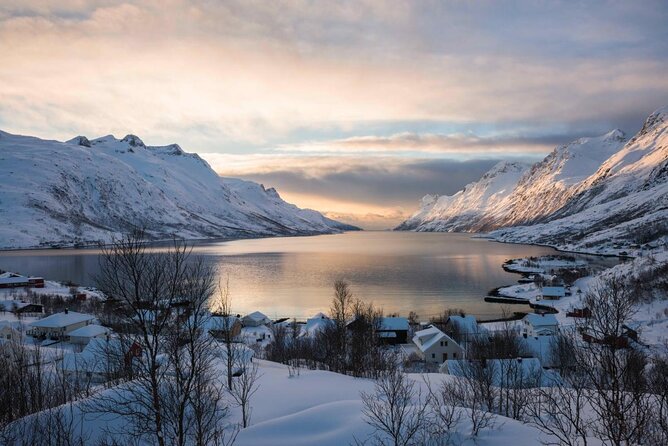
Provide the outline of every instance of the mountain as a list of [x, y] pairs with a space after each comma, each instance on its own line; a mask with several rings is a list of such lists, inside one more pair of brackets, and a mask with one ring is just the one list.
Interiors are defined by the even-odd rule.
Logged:
[[81, 135], [65, 143], [0, 132], [0, 247], [11, 248], [46, 246], [56, 244], [74, 244], [106, 240], [137, 227], [145, 228], [150, 237], [157, 239], [175, 236], [190, 238], [243, 237], [332, 233], [356, 228], [329, 219], [315, 211], [299, 208], [282, 200], [276, 190], [253, 182], [221, 177], [198, 155], [185, 152], [176, 144], [165, 146], [146, 146], [138, 136], [130, 135], [118, 140], [111, 135], [91, 140]]
[[462, 190], [451, 196], [440, 196], [428, 195], [422, 198], [422, 208], [399, 226], [397, 230], [435, 231], [452, 232], [477, 230], [487, 216], [504, 212], [503, 204], [515, 188], [520, 179], [529, 166], [523, 163], [509, 162], [502, 161], [489, 170], [479, 181], [469, 184]]
[[[494, 231], [490, 234], [499, 240], [550, 244], [566, 249], [589, 250], [603, 246], [624, 246], [654, 242], [668, 233], [668, 106], [651, 114], [638, 134], [627, 141], [620, 130], [614, 130], [600, 137], [584, 138], [557, 148], [543, 160], [524, 172], [509, 193], [505, 187], [501, 189], [486, 179], [496, 168], [487, 173], [481, 180], [451, 197], [440, 197], [432, 202], [445, 205], [427, 204], [397, 229], [461, 231]], [[448, 205], [456, 197], [476, 188], [485, 190], [487, 196], [503, 192], [503, 199], [480, 214], [478, 205], [475, 201], [469, 206], [455, 208]], [[467, 223], [462, 223], [471, 212], [476, 216]]]

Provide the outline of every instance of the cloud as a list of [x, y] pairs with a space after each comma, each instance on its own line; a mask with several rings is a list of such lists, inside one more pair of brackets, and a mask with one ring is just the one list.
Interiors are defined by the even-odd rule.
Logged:
[[668, 7], [661, 1], [637, 4], [597, 1], [577, 5], [524, 2], [320, 2], [292, 1], [278, 2], [154, 0], [83, 2], [79, 0], [58, 3], [31, 0], [3, 2], [0, 6], [0, 39], [4, 61], [0, 68], [0, 123], [6, 130], [65, 138], [75, 133], [101, 134], [134, 132], [157, 141], [177, 140], [185, 146], [202, 151], [238, 150], [303, 142], [299, 134], [356, 130], [358, 135], [370, 134], [366, 127], [379, 122], [439, 122], [462, 126], [478, 123], [492, 127], [511, 125], [534, 134], [571, 131], [602, 132], [622, 121], [639, 124], [645, 115], [668, 101], [668, 56], [666, 23]]
[[327, 141], [314, 141], [278, 146], [277, 151], [282, 152], [348, 153], [422, 152], [427, 153], [456, 154], [474, 154], [478, 156], [482, 154], [490, 154], [497, 157], [501, 154], [510, 155], [533, 153], [543, 154], [551, 150], [554, 146], [567, 140], [576, 139], [571, 135], [543, 135], [539, 136], [505, 135], [482, 137], [472, 133], [466, 134], [439, 134], [405, 132], [386, 136], [359, 136]]

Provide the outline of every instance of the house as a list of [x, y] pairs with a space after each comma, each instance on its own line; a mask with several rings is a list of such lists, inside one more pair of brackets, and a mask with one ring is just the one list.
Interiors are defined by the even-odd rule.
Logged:
[[33, 322], [29, 324], [30, 329], [28, 330], [27, 334], [36, 338], [48, 338], [56, 340], [63, 340], [72, 331], [90, 324], [94, 321], [95, 317], [91, 315], [68, 311], [67, 308], [64, 312], [58, 313]]
[[312, 337], [325, 330], [329, 328], [334, 326], [334, 322], [327, 316], [323, 313], [318, 313], [307, 320], [304, 326], [301, 331], [302, 336]]
[[212, 315], [204, 322], [204, 328], [208, 331], [210, 335], [217, 339], [229, 339], [233, 339], [239, 336], [241, 332], [242, 326], [240, 319], [235, 316], [224, 316]]
[[542, 367], [549, 368], [559, 367], [558, 358], [553, 353], [554, 347], [557, 341], [557, 336], [551, 335], [546, 335], [542, 336], [525, 336], [520, 338], [520, 342], [524, 345], [527, 351], [530, 352], [533, 357], [539, 360]]
[[529, 313], [522, 319], [523, 323], [522, 333], [528, 337], [554, 335], [558, 334], [559, 328], [559, 324], [554, 314], [548, 313], [550, 314], [541, 313], [543, 314]]
[[440, 364], [450, 359], [458, 359], [463, 357], [463, 349], [450, 337], [434, 326], [416, 332], [413, 338], [413, 342], [418, 348], [418, 353], [424, 361], [429, 363]]
[[21, 323], [18, 321], [0, 321], [0, 340], [7, 341], [16, 340], [20, 340], [22, 337]]
[[44, 278], [40, 277], [29, 277], [28, 280], [30, 286], [34, 288], [43, 288], [45, 287], [45, 283]]
[[26, 287], [31, 285], [28, 278], [15, 273], [9, 272], [4, 273], [0, 274], [0, 288], [7, 288]]
[[240, 336], [245, 342], [250, 344], [261, 343], [265, 344], [271, 342], [273, 338], [273, 332], [268, 326], [264, 325], [258, 326], [252, 326], [242, 327]]
[[94, 338], [100, 338], [105, 337], [112, 331], [108, 328], [100, 325], [94, 324], [90, 324], [69, 332], [68, 337], [69, 342], [73, 344], [86, 345]]
[[487, 373], [492, 385], [496, 387], [518, 387], [525, 388], [551, 386], [559, 383], [559, 375], [555, 372], [543, 370], [539, 360], [535, 358], [514, 358], [510, 359], [464, 360], [446, 360], [439, 369], [440, 372], [459, 377], [471, 377], [479, 374], [481, 369], [473, 368], [480, 366]]
[[566, 290], [564, 286], [544, 286], [542, 289], [542, 298], [546, 300], [558, 300], [566, 295]]
[[101, 383], [118, 376], [125, 372], [132, 372], [134, 360], [141, 357], [142, 353], [141, 347], [135, 343], [129, 346], [125, 345], [118, 337], [105, 336], [91, 339], [81, 353], [66, 353], [63, 357], [61, 366], [65, 376], [71, 379], [77, 379], [89, 381], [95, 383]]
[[393, 345], [406, 343], [408, 339], [409, 323], [407, 318], [401, 317], [382, 317], [378, 331], [382, 343]]
[[0, 302], [0, 311], [3, 311], [15, 313], [16, 315], [27, 316], [37, 316], [42, 314], [43, 310], [43, 306], [40, 304], [35, 304], [17, 300], [4, 300]]
[[271, 323], [271, 320], [265, 315], [258, 311], [249, 314], [243, 317], [241, 321], [244, 327], [258, 327], [262, 325], [267, 325]]

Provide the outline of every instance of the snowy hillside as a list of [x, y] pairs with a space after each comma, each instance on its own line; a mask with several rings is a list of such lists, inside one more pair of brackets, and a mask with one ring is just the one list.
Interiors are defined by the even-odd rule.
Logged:
[[410, 218], [401, 224], [397, 229], [402, 230], [433, 231], [453, 232], [458, 231], [467, 231], [476, 229], [487, 216], [504, 212], [504, 204], [508, 196], [515, 188], [523, 173], [530, 167], [522, 163], [500, 162], [487, 172], [479, 181], [469, 184], [462, 190], [451, 196], [427, 196], [422, 199], [422, 208]]
[[[625, 246], [653, 242], [668, 232], [666, 221], [668, 205], [668, 107], [651, 114], [640, 132], [627, 142], [621, 130], [614, 130], [600, 137], [584, 138], [557, 148], [543, 160], [525, 171], [509, 191], [508, 184], [489, 180], [497, 174], [497, 166], [479, 180], [453, 196], [434, 198], [423, 204], [422, 209], [397, 228], [405, 230], [432, 231], [486, 231], [499, 229], [491, 234], [501, 240], [552, 244], [568, 249], [590, 249], [605, 242], [609, 245]], [[471, 191], [484, 190], [484, 196], [501, 197], [483, 208]]]
[[329, 219], [314, 211], [301, 209], [282, 200], [276, 191], [253, 182], [219, 177], [199, 155], [186, 153], [176, 144], [157, 147], [146, 146], [137, 136], [129, 135], [119, 140], [110, 135], [92, 140], [79, 136], [65, 143], [0, 132], [0, 248], [32, 247], [59, 244], [67, 245], [109, 239], [112, 235], [125, 232], [135, 227], [144, 227], [152, 238], [165, 238], [175, 234], [185, 238], [238, 237], [329, 233], [354, 228]]

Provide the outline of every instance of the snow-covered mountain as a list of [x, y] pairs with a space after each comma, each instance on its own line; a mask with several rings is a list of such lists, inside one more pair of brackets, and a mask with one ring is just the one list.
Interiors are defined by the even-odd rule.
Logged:
[[[480, 180], [451, 197], [432, 198], [415, 214], [398, 228], [422, 231], [487, 231], [497, 229], [491, 235], [501, 240], [551, 244], [567, 249], [592, 249], [603, 244], [624, 246], [652, 242], [668, 233], [668, 107], [658, 110], [649, 116], [640, 132], [627, 142], [621, 130], [614, 130], [600, 137], [584, 138], [557, 148], [543, 160], [524, 172], [509, 192], [506, 184], [500, 187], [494, 182], [489, 182], [489, 176], [497, 171], [497, 165]], [[478, 201], [456, 198], [474, 190], [483, 190], [486, 197], [501, 193], [503, 198], [483, 210], [481, 216]], [[463, 204], [456, 207], [449, 205], [454, 199]]]
[[422, 198], [422, 208], [398, 227], [399, 230], [435, 231], [451, 232], [476, 230], [489, 215], [505, 213], [503, 204], [515, 188], [520, 179], [529, 166], [521, 163], [503, 161], [497, 164], [491, 169], [478, 181], [467, 185], [464, 189], [451, 196], [439, 196], [428, 195]]
[[52, 141], [0, 132], [0, 247], [11, 248], [80, 243], [103, 240], [138, 227], [144, 227], [153, 238], [163, 238], [175, 235], [188, 238], [237, 237], [320, 234], [356, 228], [329, 219], [315, 211], [299, 208], [282, 200], [277, 191], [253, 182], [219, 177], [199, 155], [184, 152], [177, 144], [153, 147], [147, 146], [137, 136], [129, 135], [119, 140], [110, 135], [92, 140], [80, 136], [66, 142]]

